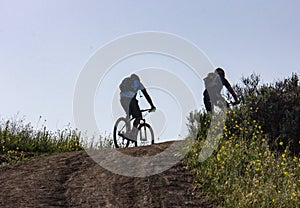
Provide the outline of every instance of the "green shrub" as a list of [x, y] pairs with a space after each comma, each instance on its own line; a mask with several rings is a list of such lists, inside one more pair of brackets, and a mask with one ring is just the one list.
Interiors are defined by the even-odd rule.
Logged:
[[[267, 84], [259, 85], [260, 79], [258, 75], [251, 75], [250, 77], [242, 79], [243, 86], [238, 84], [234, 87], [238, 94], [242, 99], [243, 104], [246, 104], [249, 108], [254, 109], [249, 115], [251, 119], [259, 121], [265, 133], [267, 133], [272, 140], [268, 141], [272, 148], [283, 151], [286, 147], [287, 144], [293, 153], [300, 153], [300, 145], [299, 140], [300, 136], [300, 93], [299, 78], [297, 74], [293, 74], [290, 78], [285, 79], [282, 81], [278, 81], [273, 84]], [[284, 142], [283, 146], [278, 145], [280, 142]]]
[[224, 207], [298, 207], [300, 199], [300, 160], [298, 155], [299, 151], [299, 83], [298, 76], [294, 73], [292, 77], [269, 85], [259, 85], [259, 76], [255, 75], [242, 79], [243, 86], [236, 84], [235, 89], [239, 96], [243, 98], [242, 103], [235, 107], [231, 107], [227, 113], [225, 125], [222, 129], [223, 133], [218, 148], [208, 159], [201, 163], [199, 159], [200, 152], [204, 144], [208, 131], [216, 131], [209, 128], [210, 120], [210, 115], [202, 111], [198, 112], [193, 112], [189, 115], [188, 122], [188, 126], [191, 136], [195, 137], [196, 141], [186, 158], [189, 166], [196, 176], [196, 185], [209, 195], [211, 200], [216, 201]]

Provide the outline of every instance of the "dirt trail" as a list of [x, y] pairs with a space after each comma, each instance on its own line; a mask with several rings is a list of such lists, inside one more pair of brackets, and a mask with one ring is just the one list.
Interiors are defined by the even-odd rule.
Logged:
[[[192, 186], [193, 176], [185, 167], [182, 161], [163, 173], [152, 176], [142, 178], [128, 177], [114, 174], [103, 168], [93, 161], [84, 150], [78, 152], [62, 153], [38, 158], [25, 162], [0, 168], [0, 207], [121, 207], [165, 207], [169, 208], [178, 207], [216, 207], [216, 205], [208, 201], [206, 196], [196, 193]], [[139, 154], [152, 155], [158, 153], [168, 146], [172, 143], [168, 143], [156, 144], [149, 147], [129, 148], [125, 150], [128, 154], [139, 155]]]

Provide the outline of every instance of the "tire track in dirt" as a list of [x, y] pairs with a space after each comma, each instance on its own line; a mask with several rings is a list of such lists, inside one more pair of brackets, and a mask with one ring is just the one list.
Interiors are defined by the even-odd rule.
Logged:
[[[216, 207], [216, 204], [209, 202], [206, 196], [195, 191], [192, 184], [193, 180], [193, 176], [185, 167], [184, 163], [180, 162], [170, 169], [160, 174], [142, 178], [128, 177], [114, 174], [103, 168], [96, 163], [89, 157], [85, 151], [62, 153], [53, 155], [45, 156], [21, 163], [4, 167], [0, 169], [0, 207], [121, 207], [211, 207]], [[138, 155], [154, 155], [166, 148], [172, 143], [166, 143], [158, 144], [146, 147], [132, 148], [121, 150], [127, 154]]]

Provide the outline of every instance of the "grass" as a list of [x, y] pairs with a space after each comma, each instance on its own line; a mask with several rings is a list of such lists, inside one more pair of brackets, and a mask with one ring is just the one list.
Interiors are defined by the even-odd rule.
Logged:
[[[23, 119], [12, 119], [10, 120], [3, 120], [0, 124], [0, 166], [14, 163], [20, 161], [28, 160], [29, 158], [45, 154], [50, 154], [62, 152], [66, 152], [83, 150], [85, 146], [85, 140], [81, 133], [76, 128], [75, 130], [68, 127], [64, 129], [53, 132], [48, 130], [44, 124], [40, 129], [34, 129], [31, 123], [25, 123]], [[104, 137], [100, 136], [97, 142], [94, 143], [94, 148], [107, 148], [112, 146], [112, 140], [108, 137]]]
[[[202, 130], [207, 128], [207, 115], [199, 113], [198, 123], [194, 122], [192, 130], [195, 136], [195, 129], [198, 129], [198, 139], [194, 145], [186, 158], [189, 168], [196, 174], [195, 183], [200, 189], [208, 194], [211, 200], [218, 202], [223, 207], [299, 207], [300, 195], [300, 158], [290, 152], [288, 147], [282, 152], [273, 151], [269, 146], [269, 142], [270, 138], [264, 133], [258, 121], [247, 119], [247, 113], [243, 112], [244, 119], [240, 119], [235, 110], [229, 112], [226, 124], [223, 128], [223, 135], [218, 147], [214, 154], [205, 161], [201, 163], [198, 159], [200, 151], [204, 144], [204, 140], [206, 133]], [[281, 141], [280, 146], [286, 146]]]

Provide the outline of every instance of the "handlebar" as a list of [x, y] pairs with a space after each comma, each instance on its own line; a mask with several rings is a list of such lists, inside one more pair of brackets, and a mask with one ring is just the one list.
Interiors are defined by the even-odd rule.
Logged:
[[155, 109], [149, 108], [151, 109], [143, 109], [139, 111], [144, 112], [149, 112], [150, 113], [151, 112], [155, 112], [156, 109]]
[[238, 105], [240, 102], [240, 101], [235, 102], [237, 101], [230, 101], [228, 104], [232, 106]]

